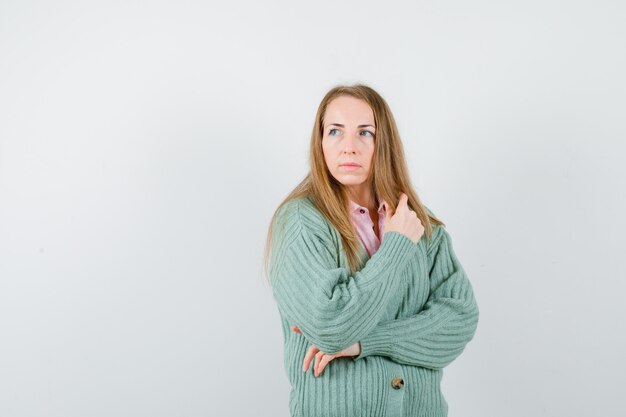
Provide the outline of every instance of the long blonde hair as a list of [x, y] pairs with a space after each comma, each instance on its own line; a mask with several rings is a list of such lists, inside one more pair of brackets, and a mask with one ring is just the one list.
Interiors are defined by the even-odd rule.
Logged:
[[387, 103], [375, 90], [365, 84], [356, 84], [351, 86], [343, 85], [336, 86], [326, 93], [318, 107], [311, 136], [309, 155], [310, 171], [280, 204], [275, 211], [270, 222], [264, 253], [264, 270], [267, 277], [271, 254], [272, 228], [276, 215], [284, 204], [294, 199], [305, 196], [309, 197], [316, 207], [337, 230], [341, 237], [344, 250], [352, 273], [358, 270], [360, 266], [359, 250], [361, 245], [350, 216], [349, 207], [349, 197], [344, 186], [332, 176], [325, 162], [322, 145], [324, 118], [327, 107], [331, 101], [339, 96], [346, 95], [365, 101], [373, 111], [376, 132], [375, 139], [375, 146], [371, 168], [367, 181], [371, 186], [371, 191], [377, 203], [384, 199], [391, 213], [395, 212], [401, 191], [407, 195], [409, 208], [415, 212], [425, 229], [424, 235], [429, 240], [435, 224], [446, 225], [426, 210], [411, 184], [400, 137], [395, 120]]

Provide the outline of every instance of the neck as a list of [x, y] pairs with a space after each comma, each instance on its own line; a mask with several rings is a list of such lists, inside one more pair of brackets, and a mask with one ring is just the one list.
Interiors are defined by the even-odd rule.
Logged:
[[377, 210], [377, 203], [371, 192], [369, 187], [360, 187], [360, 190], [353, 187], [348, 187], [347, 190], [349, 198], [356, 203], [371, 210]]

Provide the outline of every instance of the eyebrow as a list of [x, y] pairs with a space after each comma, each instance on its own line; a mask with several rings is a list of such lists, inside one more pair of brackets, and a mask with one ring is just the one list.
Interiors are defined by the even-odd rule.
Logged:
[[[327, 127], [332, 125], [342, 127], [342, 128], [345, 127], [343, 124], [333, 123], [329, 124], [328, 123]], [[366, 125], [362, 125], [356, 126], [360, 128], [363, 127], [367, 127], [369, 126], [375, 128], [375, 126], [367, 124]]]

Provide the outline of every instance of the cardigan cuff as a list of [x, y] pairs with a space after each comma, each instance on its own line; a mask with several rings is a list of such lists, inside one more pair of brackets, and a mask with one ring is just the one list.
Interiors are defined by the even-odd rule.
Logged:
[[352, 357], [355, 361], [371, 355], [385, 356], [389, 357], [392, 353], [392, 349], [396, 342], [392, 338], [391, 334], [383, 331], [378, 332], [375, 328], [373, 331], [366, 336], [360, 341], [359, 340], [361, 350], [358, 356]]

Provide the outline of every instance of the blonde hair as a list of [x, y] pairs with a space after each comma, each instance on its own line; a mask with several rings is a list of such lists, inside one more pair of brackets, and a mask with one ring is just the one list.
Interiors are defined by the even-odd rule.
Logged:
[[425, 229], [424, 235], [429, 240], [435, 224], [446, 225], [424, 207], [411, 184], [400, 137], [395, 120], [387, 103], [375, 90], [365, 84], [356, 84], [351, 86], [343, 85], [336, 86], [327, 92], [319, 104], [311, 136], [309, 155], [310, 171], [280, 204], [275, 211], [270, 222], [264, 253], [264, 270], [267, 277], [271, 254], [272, 228], [276, 215], [285, 203], [303, 196], [309, 197], [316, 207], [339, 232], [352, 274], [361, 266], [359, 255], [360, 243], [351, 219], [349, 209], [349, 197], [344, 186], [332, 176], [325, 162], [322, 145], [324, 118], [327, 107], [332, 100], [342, 95], [349, 96], [365, 101], [373, 111], [376, 132], [375, 139], [375, 147], [370, 172], [367, 180], [371, 187], [371, 191], [377, 203], [384, 199], [391, 213], [395, 212], [401, 191], [407, 195], [409, 208], [414, 211]]

